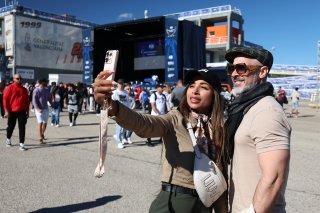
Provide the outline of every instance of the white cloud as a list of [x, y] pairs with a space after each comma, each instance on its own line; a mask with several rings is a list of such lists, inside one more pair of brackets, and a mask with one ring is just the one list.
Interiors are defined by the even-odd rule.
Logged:
[[118, 18], [119, 20], [124, 19], [133, 19], [134, 17], [132, 13], [123, 13], [119, 15]]

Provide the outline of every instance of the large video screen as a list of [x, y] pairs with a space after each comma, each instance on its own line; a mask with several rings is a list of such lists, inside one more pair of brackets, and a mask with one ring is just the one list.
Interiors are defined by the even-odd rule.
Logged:
[[161, 69], [165, 69], [165, 65], [164, 44], [164, 40], [162, 39], [158, 39], [156, 40], [140, 41], [135, 43], [134, 47], [135, 51], [134, 64], [134, 70], [150, 70]]
[[[82, 55], [82, 28], [65, 24], [52, 22], [29, 17], [15, 15], [16, 22], [17, 27], [14, 29], [15, 33], [15, 64], [18, 66], [38, 67], [51, 69], [74, 70], [81, 71], [83, 70]], [[8, 47], [5, 53], [9, 52]]]

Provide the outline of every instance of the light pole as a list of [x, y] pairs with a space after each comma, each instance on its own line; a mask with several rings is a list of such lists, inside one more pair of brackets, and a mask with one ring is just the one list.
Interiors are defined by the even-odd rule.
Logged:
[[276, 47], [274, 46], [272, 46], [271, 49], [272, 54], [274, 58], [274, 62], [275, 60], [275, 53]]
[[317, 112], [319, 112], [320, 104], [320, 66], [318, 63], [317, 72], [317, 87], [315, 100]]
[[317, 87], [315, 100], [317, 111], [319, 111], [320, 103], [320, 81], [319, 83], [320, 79], [319, 80], [320, 76], [320, 41], [319, 39], [317, 47], [318, 45], [317, 63], [318, 61], [317, 66]]
[[[275, 61], [275, 53], [276, 47], [274, 46], [271, 47], [271, 52], [273, 56], [273, 65]], [[270, 71], [272, 70], [269, 71], [269, 76], [272, 77], [272, 75]]]

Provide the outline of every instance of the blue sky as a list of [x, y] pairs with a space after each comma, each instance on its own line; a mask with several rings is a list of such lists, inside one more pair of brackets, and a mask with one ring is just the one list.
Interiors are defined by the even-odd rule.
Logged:
[[[244, 21], [245, 40], [261, 45], [265, 48], [273, 52], [275, 59], [275, 64], [299, 65], [307, 65], [316, 66], [318, 62], [317, 44], [320, 39], [320, 0], [310, 0], [305, 4], [301, 1], [292, 1], [270, 0], [266, 1], [242, 0], [159, 0], [55, 0], [18, 0], [21, 5], [31, 8], [53, 13], [62, 14], [67, 13], [75, 16], [79, 19], [99, 24], [103, 24], [128, 20], [143, 18], [145, 9], [149, 11], [149, 16], [157, 16], [197, 9], [226, 5], [230, 5], [241, 10]], [[1, 0], [0, 5], [4, 7], [5, 1]]]

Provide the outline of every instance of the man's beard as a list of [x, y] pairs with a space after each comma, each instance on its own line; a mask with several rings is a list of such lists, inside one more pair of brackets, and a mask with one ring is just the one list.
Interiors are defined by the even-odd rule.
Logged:
[[259, 76], [258, 75], [254, 75], [254, 79], [252, 83], [249, 85], [245, 85], [243, 89], [241, 90], [236, 87], [233, 89], [233, 93], [235, 96], [239, 96], [242, 93], [251, 89], [256, 86], [256, 85], [260, 83], [259, 78]]

